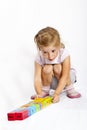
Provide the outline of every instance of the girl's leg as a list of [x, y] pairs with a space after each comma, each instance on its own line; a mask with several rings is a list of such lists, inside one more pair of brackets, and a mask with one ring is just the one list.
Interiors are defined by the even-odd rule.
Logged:
[[42, 88], [43, 94], [49, 94], [50, 87], [51, 81], [52, 83], [53, 71], [53, 66], [51, 65], [44, 65], [44, 67], [42, 69], [42, 73], [41, 78], [42, 76], [42, 81], [43, 87]]
[[57, 65], [53, 65], [53, 70], [54, 76], [53, 76], [51, 81], [51, 85], [50, 85], [52, 90], [55, 90], [56, 89], [58, 85], [58, 81], [61, 75], [61, 64], [55, 64]]
[[[75, 83], [77, 79], [76, 78], [76, 73], [74, 69], [71, 69], [70, 71], [70, 75], [67, 81], [66, 86], [63, 91], [66, 91], [68, 97], [71, 98], [78, 98], [82, 95], [74, 89], [74, 83]], [[56, 80], [58, 80], [61, 76], [61, 72], [62, 68], [61, 64], [57, 64], [59, 65], [54, 65], [53, 72], [54, 70], [54, 76], [55, 74]], [[55, 82], [57, 83], [53, 83], [52, 81], [52, 89], [56, 89], [58, 82], [58, 81]], [[55, 85], [56, 84], [56, 87]]]
[[61, 64], [55, 64], [57, 65], [53, 65], [53, 70], [54, 76], [52, 77], [52, 81], [50, 87], [51, 88], [49, 94], [52, 95], [53, 95], [58, 85], [58, 81], [61, 75], [61, 71], [62, 67]]
[[[44, 97], [49, 95], [50, 86], [53, 74], [53, 66], [51, 65], [44, 65], [42, 69], [41, 77], [42, 79], [42, 83], [43, 87], [42, 85], [42, 91], [43, 91], [42, 95], [41, 95], [37, 97]], [[34, 99], [38, 96], [37, 95], [34, 95], [30, 98], [33, 99]]]
[[51, 65], [44, 65], [44, 67], [42, 69], [42, 73], [41, 78], [42, 76], [42, 82], [43, 86], [50, 86], [51, 80], [52, 82], [53, 70], [53, 66]]
[[55, 64], [53, 67], [54, 76], [58, 79], [60, 79], [62, 70], [62, 68], [61, 64]]
[[74, 84], [76, 81], [76, 75], [75, 70], [71, 69], [70, 71], [70, 75], [66, 85], [65, 90], [67, 94], [68, 97], [71, 98], [77, 98], [81, 97], [81, 94], [75, 90], [74, 85]]

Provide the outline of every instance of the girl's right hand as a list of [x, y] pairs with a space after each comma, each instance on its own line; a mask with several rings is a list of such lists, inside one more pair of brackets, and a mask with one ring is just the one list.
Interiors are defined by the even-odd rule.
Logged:
[[59, 95], [58, 95], [54, 93], [53, 96], [53, 103], [55, 103], [59, 102], [60, 98]]

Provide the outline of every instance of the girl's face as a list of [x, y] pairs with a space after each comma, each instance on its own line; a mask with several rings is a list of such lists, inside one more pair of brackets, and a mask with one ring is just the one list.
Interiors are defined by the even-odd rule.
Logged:
[[42, 47], [44, 46], [40, 47], [40, 51], [41, 51], [44, 57], [45, 58], [51, 61], [55, 59], [58, 54], [59, 50], [59, 47], [57, 47], [53, 45], [45, 47]]

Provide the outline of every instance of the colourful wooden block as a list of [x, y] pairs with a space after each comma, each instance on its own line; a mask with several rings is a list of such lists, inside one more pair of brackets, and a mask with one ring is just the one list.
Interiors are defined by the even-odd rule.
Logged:
[[7, 115], [9, 121], [13, 121], [16, 120], [15, 112], [13, 111], [14, 112], [9, 112]]
[[40, 104], [36, 103], [34, 105], [36, 108], [36, 112], [40, 111]]
[[36, 108], [34, 106], [30, 106], [25, 109], [28, 110], [28, 116], [30, 116], [35, 113], [36, 113]]
[[45, 107], [51, 104], [52, 102], [52, 97], [50, 96], [46, 96], [48, 97], [41, 98], [37, 98], [34, 100], [28, 103], [13, 111], [8, 113], [7, 116], [8, 116], [8, 120], [11, 121], [18, 120], [22, 120], [30, 116], [39, 111]]
[[20, 111], [15, 113], [15, 116], [16, 120], [22, 120], [28, 117], [28, 110], [22, 110]]
[[7, 114], [8, 120], [12, 121], [10, 120], [16, 120], [16, 112], [21, 110], [20, 109], [20, 108], [17, 109], [8, 113]]

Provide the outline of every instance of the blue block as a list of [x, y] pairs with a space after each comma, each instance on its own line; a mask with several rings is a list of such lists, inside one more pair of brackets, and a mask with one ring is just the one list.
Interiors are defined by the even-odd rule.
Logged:
[[36, 113], [36, 108], [33, 106], [29, 106], [31, 107], [26, 107], [26, 108], [28, 111], [28, 116], [30, 116], [35, 113]]

